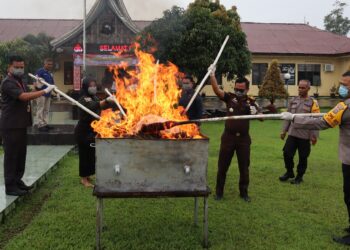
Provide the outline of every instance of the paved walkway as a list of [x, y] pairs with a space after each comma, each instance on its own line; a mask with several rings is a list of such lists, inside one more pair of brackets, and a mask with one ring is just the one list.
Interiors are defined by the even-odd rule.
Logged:
[[[54, 166], [75, 146], [61, 146], [41, 145], [39, 146], [28, 146], [27, 151], [26, 166], [26, 170], [23, 179], [27, 185], [31, 185], [37, 182], [41, 178]], [[5, 190], [3, 172], [3, 154], [0, 157], [0, 221], [15, 205], [15, 203], [19, 198], [15, 196], [8, 196], [5, 194]]]

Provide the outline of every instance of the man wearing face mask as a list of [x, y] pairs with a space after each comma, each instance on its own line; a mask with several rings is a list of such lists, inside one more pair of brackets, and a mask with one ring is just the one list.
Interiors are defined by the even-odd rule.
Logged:
[[[350, 225], [350, 96], [349, 92], [350, 88], [350, 71], [346, 71], [342, 76], [340, 83], [339, 94], [344, 100], [339, 103], [322, 118], [317, 119], [302, 117], [295, 117], [292, 113], [286, 112], [282, 113], [282, 119], [293, 121], [293, 127], [301, 129], [318, 130], [322, 130], [335, 127], [339, 125], [340, 130], [339, 137], [339, 158], [342, 163], [343, 183], [344, 201], [347, 207], [349, 223]], [[350, 245], [350, 226], [344, 230], [348, 233], [346, 236], [338, 238], [333, 238], [336, 242], [347, 245]]]
[[[310, 140], [313, 146], [317, 143], [318, 131], [315, 131], [295, 128], [293, 124], [289, 121], [285, 121], [280, 136], [281, 139], [284, 140], [288, 131], [288, 137], [285, 144], [283, 149], [283, 153], [286, 171], [284, 175], [279, 177], [280, 181], [286, 181], [290, 178], [294, 178], [294, 163], [293, 159], [297, 149], [298, 150], [299, 160], [297, 168], [297, 174], [296, 179], [292, 180], [291, 184], [300, 184], [303, 180], [303, 176], [307, 168], [307, 159], [310, 154], [311, 150]], [[299, 95], [293, 98], [289, 103], [288, 107], [288, 111], [292, 113], [319, 113], [320, 111], [319, 106], [316, 100], [308, 96], [308, 91], [309, 93], [311, 83], [307, 80], [300, 80], [298, 86]]]
[[[251, 139], [249, 133], [249, 120], [227, 120], [225, 124], [225, 129], [221, 139], [221, 143], [218, 164], [218, 169], [216, 187], [216, 194], [215, 199], [220, 200], [223, 198], [224, 188], [226, 178], [226, 174], [228, 170], [235, 152], [237, 153], [238, 164], [240, 175], [239, 186], [240, 196], [245, 202], [250, 202], [250, 198], [248, 194], [249, 177], [250, 151]], [[208, 70], [210, 71], [210, 82], [215, 93], [220, 99], [226, 103], [227, 111], [227, 116], [254, 115], [261, 113], [261, 110], [255, 101], [255, 100], [247, 96], [249, 88], [249, 81], [243, 77], [238, 78], [235, 82], [234, 93], [225, 92], [219, 88], [215, 75], [215, 65], [211, 65]]]
[[3, 139], [4, 157], [4, 167], [5, 191], [7, 195], [24, 196], [31, 187], [26, 185], [22, 180], [25, 169], [27, 138], [27, 127], [32, 125], [30, 101], [50, 92], [54, 89], [54, 86], [39, 91], [29, 92], [27, 86], [22, 80], [24, 73], [24, 60], [18, 56], [11, 56], [9, 62], [8, 74], [1, 84], [1, 99], [2, 113], [0, 119], [0, 127]]
[[[36, 126], [37, 126], [39, 131], [44, 132], [45, 132], [49, 131], [52, 127], [48, 125], [48, 121], [50, 105], [51, 101], [51, 92], [40, 97], [36, 100], [37, 106], [36, 118], [37, 122]], [[51, 58], [47, 58], [44, 60], [44, 64], [43, 68], [40, 68], [36, 73], [37, 76], [43, 79], [48, 83], [54, 85], [54, 81], [52, 73], [53, 65], [53, 61]], [[46, 85], [44, 85], [39, 82], [37, 82], [36, 90], [43, 90], [47, 88]]]
[[[179, 101], [179, 105], [185, 108], [186, 108], [192, 97], [195, 92], [194, 88], [194, 81], [191, 75], [185, 75], [185, 76], [182, 80], [182, 91], [181, 96]], [[197, 95], [187, 113], [189, 120], [200, 119], [202, 118], [202, 114], [203, 110], [202, 101], [201, 97]]]

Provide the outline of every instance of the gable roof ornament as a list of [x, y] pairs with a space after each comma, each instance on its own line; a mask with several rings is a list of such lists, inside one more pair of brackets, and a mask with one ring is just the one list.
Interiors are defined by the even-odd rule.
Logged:
[[[140, 31], [134, 23], [129, 15], [125, 6], [122, 0], [97, 0], [94, 4], [91, 9], [87, 15], [86, 20], [86, 27], [90, 26], [95, 20], [97, 18], [101, 15], [106, 6], [108, 5], [112, 11], [122, 22], [129, 30], [135, 34]], [[53, 47], [55, 49], [78, 35], [83, 33], [83, 21], [80, 24], [62, 36], [50, 42]]]

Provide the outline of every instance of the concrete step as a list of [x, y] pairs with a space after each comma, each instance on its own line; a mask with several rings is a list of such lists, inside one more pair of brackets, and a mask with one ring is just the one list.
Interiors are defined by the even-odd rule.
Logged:
[[74, 129], [75, 125], [65, 124], [49, 124], [54, 128], [46, 132], [42, 132], [37, 129], [39, 128], [33, 127], [29, 127], [27, 131], [28, 133], [28, 145], [75, 145]]

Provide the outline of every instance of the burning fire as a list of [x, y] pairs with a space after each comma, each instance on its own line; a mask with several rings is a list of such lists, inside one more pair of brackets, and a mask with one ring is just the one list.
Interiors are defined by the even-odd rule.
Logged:
[[[100, 120], [94, 121], [91, 125], [100, 138], [118, 138], [133, 137], [137, 136], [143, 124], [149, 124], [163, 122], [168, 120], [179, 121], [184, 121], [188, 120], [187, 116], [183, 114], [184, 108], [177, 105], [181, 92], [177, 84], [177, 77], [180, 73], [175, 65], [171, 63], [167, 65], [157, 64], [153, 56], [140, 50], [139, 45], [136, 44], [135, 54], [138, 59], [138, 63], [136, 69], [132, 70], [127, 70], [128, 66], [126, 63], [111, 66], [110, 69], [113, 70], [117, 89], [116, 98], [126, 112], [126, 117], [123, 117], [119, 110], [115, 111], [111, 109], [102, 111]], [[170, 139], [203, 138], [200, 134], [198, 126], [194, 124], [188, 124], [166, 130], [158, 131], [156, 136], [163, 138]], [[119, 77], [122, 71], [127, 72], [127, 76]]]

